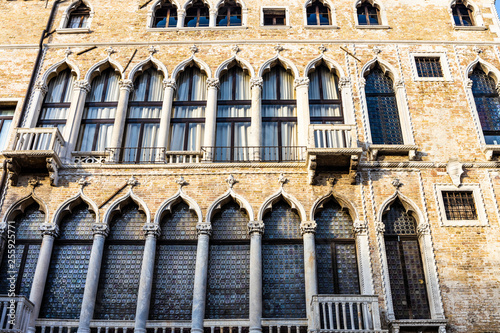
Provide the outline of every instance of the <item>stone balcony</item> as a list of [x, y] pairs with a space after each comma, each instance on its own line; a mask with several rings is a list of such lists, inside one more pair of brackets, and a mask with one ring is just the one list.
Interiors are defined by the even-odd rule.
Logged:
[[27, 331], [31, 314], [33, 310], [33, 305], [25, 296], [10, 297], [4, 296], [0, 296], [0, 332], [5, 333], [18, 332], [23, 333]]

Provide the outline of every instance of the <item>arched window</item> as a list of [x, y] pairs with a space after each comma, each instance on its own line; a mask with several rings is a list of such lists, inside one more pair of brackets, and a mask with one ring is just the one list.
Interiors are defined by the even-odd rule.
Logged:
[[190, 320], [191, 316], [197, 247], [197, 235], [196, 226], [198, 219], [195, 213], [191, 211], [186, 203], [181, 202], [172, 208], [171, 212], [167, 213], [160, 221], [161, 235], [158, 239], [157, 243], [155, 268], [149, 317], [150, 320]]
[[249, 317], [249, 280], [250, 244], [247, 224], [249, 220], [248, 215], [234, 201], [224, 205], [221, 211], [214, 215], [212, 222], [212, 236], [210, 242], [206, 312], [206, 319], [240, 319]]
[[472, 91], [478, 115], [482, 128], [486, 144], [500, 144], [500, 99], [499, 94], [496, 88], [496, 84], [493, 78], [489, 76], [483, 71], [479, 65], [476, 66], [469, 77], [472, 81]]
[[315, 68], [308, 76], [310, 81], [309, 86], [309, 101], [310, 123], [313, 124], [326, 124], [343, 123], [344, 119], [342, 109], [342, 104], [338, 87], [338, 76], [323, 63]]
[[353, 227], [353, 222], [348, 212], [344, 209], [331, 197], [327, 202], [323, 203], [321, 207], [315, 214], [315, 219], [317, 226], [315, 237], [317, 265], [318, 289], [318, 294], [359, 294], [360, 291], [355, 238]]
[[315, 26], [316, 25], [332, 25], [332, 21], [330, 8], [323, 3], [319, 0], [315, 0], [308, 5], [306, 9], [307, 17], [307, 25]]
[[380, 17], [378, 7], [374, 6], [367, 1], [363, 1], [357, 8], [357, 11], [358, 25], [380, 25]]
[[144, 162], [153, 162], [157, 153], [157, 140], [163, 96], [163, 74], [152, 67], [145, 71], [138, 77], [134, 80], [134, 90], [129, 99], [124, 142], [123, 154], [121, 157], [122, 161], [135, 163]]
[[192, 64], [177, 76], [177, 90], [176, 97], [173, 103], [172, 128], [171, 132], [170, 151], [199, 151], [202, 145], [204, 130], [204, 122], [206, 103], [207, 83], [206, 85], [207, 77], [199, 68]]
[[300, 230], [300, 218], [285, 201], [281, 200], [273, 205], [271, 210], [265, 214], [263, 220], [265, 227], [262, 246], [263, 268], [263, 318], [305, 318], [306, 314], [303, 243]]
[[135, 315], [144, 245], [144, 238], [143, 227], [146, 221], [145, 215], [141, 212], [136, 204], [130, 203], [121, 209], [112, 219], [110, 223], [110, 233], [105, 242], [94, 316], [95, 319], [126, 320], [134, 319]]
[[284, 69], [280, 64], [276, 64], [270, 71], [263, 75], [262, 108], [262, 131], [263, 135], [262, 140], [264, 148], [261, 156], [263, 160], [272, 161], [294, 160], [298, 158], [296, 149], [297, 139], [297, 130], [296, 126], [297, 120], [296, 109], [295, 90], [293, 84], [294, 78], [292, 74]]
[[8, 295], [11, 282], [9, 279], [13, 270], [15, 277], [15, 294], [29, 297], [39, 254], [42, 239], [39, 229], [40, 225], [45, 222], [45, 214], [39, 208], [38, 203], [33, 203], [24, 210], [25, 211], [14, 218], [15, 224], [15, 269], [10, 269], [8, 261], [8, 248], [5, 249], [0, 267], [0, 295]]
[[70, 13], [66, 28], [74, 29], [75, 28], [87, 28], [88, 26], [88, 22], [90, 15], [90, 8], [86, 6], [83, 2], [80, 2]]
[[186, 13], [184, 27], [209, 27], [209, 9], [207, 5], [201, 0], [193, 0], [192, 4], [186, 9]]
[[70, 107], [72, 89], [76, 77], [69, 68], [66, 68], [53, 78], [52, 78], [48, 84], [48, 89], [43, 102], [39, 119], [36, 127], [57, 127], [61, 133], [64, 129], [68, 115], [68, 111]]
[[403, 144], [403, 139], [398, 108], [392, 80], [386, 72], [385, 74], [377, 63], [366, 77], [365, 92], [371, 132], [372, 143], [377, 144]]
[[456, 26], [473, 26], [474, 24], [472, 16], [472, 12], [469, 7], [466, 6], [461, 0], [457, 0], [453, 6], [452, 7], [452, 12], [455, 25]]
[[92, 245], [93, 235], [91, 227], [95, 220], [95, 218], [88, 209], [87, 204], [81, 204], [72, 209], [72, 213], [63, 218], [60, 223], [60, 236], [55, 240], [52, 252], [51, 260], [44, 292], [43, 303], [40, 313], [40, 318], [76, 319], [79, 318], [83, 297], [88, 266]]
[[251, 120], [251, 105], [250, 88], [249, 84], [250, 80], [250, 76], [247, 71], [242, 69], [238, 66], [232, 66], [220, 79], [220, 87], [218, 95], [217, 123], [216, 130], [216, 147], [214, 156], [214, 160], [219, 161], [248, 161], [250, 158], [247, 147], [248, 143]]
[[404, 207], [397, 198], [383, 217], [383, 221], [385, 225], [385, 246], [390, 282], [393, 305], [396, 319], [426, 319], [430, 318], [429, 302], [427, 296], [426, 285], [418, 239], [416, 232], [416, 220]]
[[82, 125], [79, 136], [77, 150], [82, 151], [103, 151], [109, 146], [118, 102], [119, 90], [118, 84], [121, 76], [116, 72], [114, 68], [110, 67], [92, 80], [91, 89], [87, 97], [83, 114]]
[[167, 0], [163, 0], [157, 4], [154, 10], [154, 15], [152, 23], [152, 28], [166, 28], [177, 27], [177, 10], [176, 6], [171, 3], [171, 2]]
[[241, 5], [237, 4], [235, 0], [226, 0], [223, 5], [219, 8], [217, 16], [217, 26], [242, 26], [242, 14]]

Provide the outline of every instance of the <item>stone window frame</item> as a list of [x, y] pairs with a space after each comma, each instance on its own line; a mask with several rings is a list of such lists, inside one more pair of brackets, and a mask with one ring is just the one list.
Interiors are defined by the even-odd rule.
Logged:
[[[266, 29], [286, 29], [291, 27], [290, 22], [290, 11], [288, 6], [261, 6], [260, 9], [260, 27]], [[283, 25], [265, 25], [264, 22], [264, 11], [267, 9], [284, 9], [285, 11], [285, 24]]]
[[[353, 11], [355, 26], [355, 28], [360, 29], [390, 29], [390, 27], [387, 20], [386, 9], [382, 2], [378, 0], [355, 0], [353, 4]], [[363, 2], [367, 2], [374, 7], [378, 9], [379, 15], [380, 20], [378, 25], [360, 25], [358, 20], [357, 9]]]
[[[440, 225], [444, 227], [454, 227], [477, 226], [483, 227], [486, 226], [490, 226], [485, 208], [483, 197], [479, 183], [475, 184], [464, 184], [458, 187], [452, 184], [434, 184], [435, 196], [439, 214], [440, 221]], [[472, 192], [475, 205], [476, 206], [477, 220], [447, 220], [445, 206], [442, 194], [443, 191], [465, 192], [464, 191]]]
[[448, 10], [450, 17], [453, 29], [456, 30], [474, 31], [478, 31], [487, 30], [487, 28], [484, 24], [482, 13], [478, 5], [473, 2], [469, 0], [462, 0], [463, 4], [468, 8], [469, 8], [471, 13], [471, 17], [473, 21], [474, 26], [456, 26], [453, 15], [452, 8], [455, 4], [457, 0], [451, 0], [448, 6]]
[[[93, 6], [86, 0], [78, 0], [70, 4], [63, 13], [60, 26], [56, 30], [57, 33], [65, 34], [86, 33], [90, 33], [91, 31], [90, 29], [93, 17], [95, 13]], [[78, 7], [82, 3], [90, 9], [89, 17], [87, 22], [87, 26], [84, 28], [67, 28], [68, 23], [71, 16], [71, 12]]]
[[157, 28], [153, 27], [153, 24], [155, 16], [155, 12], [162, 3], [165, 0], [158, 0], [153, 2], [149, 9], [147, 14], [146, 27], [147, 31], [169, 31], [174, 30], [178, 28], [180, 28], [179, 25], [180, 12], [181, 8], [177, 1], [175, 0], [168, 0], [173, 6], [177, 7], [177, 26], [175, 27], [169, 27]]
[[311, 29], [337, 29], [339, 28], [337, 22], [336, 13], [336, 9], [333, 5], [333, 3], [329, 0], [319, 0], [324, 5], [329, 8], [330, 12], [331, 24], [329, 25], [308, 25], [307, 22], [307, 7], [312, 4], [313, 0], [308, 0], [304, 2], [303, 9], [303, 20], [304, 28]]
[[0, 107], [2, 108], [6, 107], [10, 107], [14, 109], [14, 113], [12, 117], [12, 122], [9, 130], [7, 136], [7, 141], [5, 145], [3, 150], [9, 150], [11, 147], [13, 136], [18, 123], [21, 111], [22, 105], [20, 98], [0, 98]]
[[[440, 82], [453, 82], [453, 77], [451, 73], [448, 58], [446, 52], [427, 52], [413, 52], [409, 53], [411, 66], [414, 81]], [[443, 77], [419, 77], [416, 65], [416, 59], [414, 59], [420, 57], [433, 57], [441, 59], [440, 60]]]

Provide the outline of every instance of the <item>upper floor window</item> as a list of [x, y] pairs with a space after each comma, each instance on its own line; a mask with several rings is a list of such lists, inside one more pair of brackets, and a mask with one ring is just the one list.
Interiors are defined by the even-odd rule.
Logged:
[[286, 9], [284, 8], [263, 8], [263, 25], [268, 26], [284, 26], [287, 24], [286, 13]]
[[307, 25], [332, 25], [331, 13], [329, 8], [321, 2], [319, 0], [315, 0], [308, 6], [306, 10], [307, 14]]
[[343, 117], [341, 101], [338, 86], [338, 76], [333, 73], [324, 63], [314, 69], [314, 71], [309, 74], [309, 100], [310, 122], [314, 124], [339, 123], [343, 123]]
[[455, 25], [458, 26], [473, 26], [474, 24], [472, 17], [472, 12], [461, 0], [457, 0], [455, 4], [452, 7], [452, 12], [454, 20]]
[[168, 1], [163, 1], [159, 2], [154, 10], [154, 16], [152, 24], [153, 28], [177, 27], [177, 8], [172, 3]]
[[242, 11], [240, 6], [233, 0], [226, 0], [223, 6], [219, 8], [217, 19], [217, 26], [242, 26]]
[[70, 12], [68, 21], [66, 29], [67, 28], [87, 28], [88, 26], [88, 22], [90, 15], [90, 8], [86, 6], [82, 1], [78, 6], [75, 6], [75, 9]]
[[186, 9], [186, 14], [184, 27], [209, 27], [209, 9], [207, 5], [201, 0], [193, 0], [192, 4]]
[[5, 149], [7, 144], [9, 131], [11, 126], [13, 117], [15, 110], [15, 106], [0, 106], [0, 151], [4, 150]]
[[358, 25], [380, 25], [380, 23], [379, 10], [374, 6], [367, 1], [363, 1], [357, 8]]
[[439, 78], [443, 77], [443, 73], [441, 64], [440, 57], [415, 57], [415, 62], [417, 70], [418, 77], [426, 77]]

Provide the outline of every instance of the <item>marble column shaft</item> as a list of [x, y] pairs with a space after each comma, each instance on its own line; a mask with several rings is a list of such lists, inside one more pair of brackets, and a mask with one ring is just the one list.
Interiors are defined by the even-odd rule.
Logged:
[[197, 255], [196, 259], [195, 276], [193, 294], [192, 323], [191, 333], [203, 333], [204, 329], [204, 322], [206, 297], [208, 266], [209, 246], [209, 240], [211, 232], [211, 227], [210, 223], [202, 223], [197, 225], [198, 234]]
[[204, 157], [210, 161], [212, 158], [212, 153], [211, 149], [215, 146], [216, 117], [217, 109], [217, 97], [219, 86], [219, 79], [208, 79], [207, 81], [208, 87], [207, 104], [205, 112], [205, 131], [203, 145], [209, 147], [208, 152], [208, 156]]
[[170, 129], [170, 124], [172, 112], [172, 103], [176, 88], [175, 79], [163, 80], [164, 88], [164, 98], [160, 117], [160, 121], [158, 137], [158, 147], [166, 148], [168, 151], [168, 145]]
[[303, 235], [304, 253], [304, 261], [305, 283], [306, 309], [309, 326], [311, 326], [314, 320], [312, 311], [311, 310], [311, 306], [312, 296], [318, 294], [317, 281], [316, 261], [315, 240], [316, 223], [313, 221], [301, 222], [301, 230]]
[[260, 150], [259, 148], [262, 144], [262, 127], [261, 104], [261, 97], [263, 82], [263, 78], [254, 78], [250, 80], [251, 88], [251, 127], [250, 136], [249, 140], [250, 146], [255, 147], [254, 151], [250, 151], [251, 159], [258, 161], [260, 160]]
[[250, 236], [250, 265], [249, 269], [250, 273], [249, 300], [249, 317], [250, 333], [258, 333], [262, 332], [262, 327], [261, 323], [262, 317], [262, 235], [264, 231], [264, 223], [261, 221], [251, 221], [248, 225]]
[[90, 89], [90, 85], [85, 81], [77, 81], [74, 85], [71, 102], [71, 106], [69, 110], [68, 119], [65, 127], [63, 136], [67, 143], [65, 150], [65, 154], [66, 160], [71, 161], [71, 155], [74, 150], [76, 146], [81, 124], [86, 97]]
[[297, 107], [297, 125], [298, 139], [297, 146], [307, 146], [308, 142], [309, 126], [310, 122], [309, 109], [309, 79], [305, 77], [295, 80], [296, 95]]
[[[115, 120], [110, 145], [111, 148], [117, 148], [121, 147], [124, 132], [125, 128], [124, 129], [127, 116], [127, 111], [129, 95], [133, 88], [133, 82], [130, 80], [121, 80], [119, 84], [120, 86], [120, 91], [118, 103], [115, 116]], [[114, 160], [118, 159], [119, 153], [117, 156], [113, 156]]]

